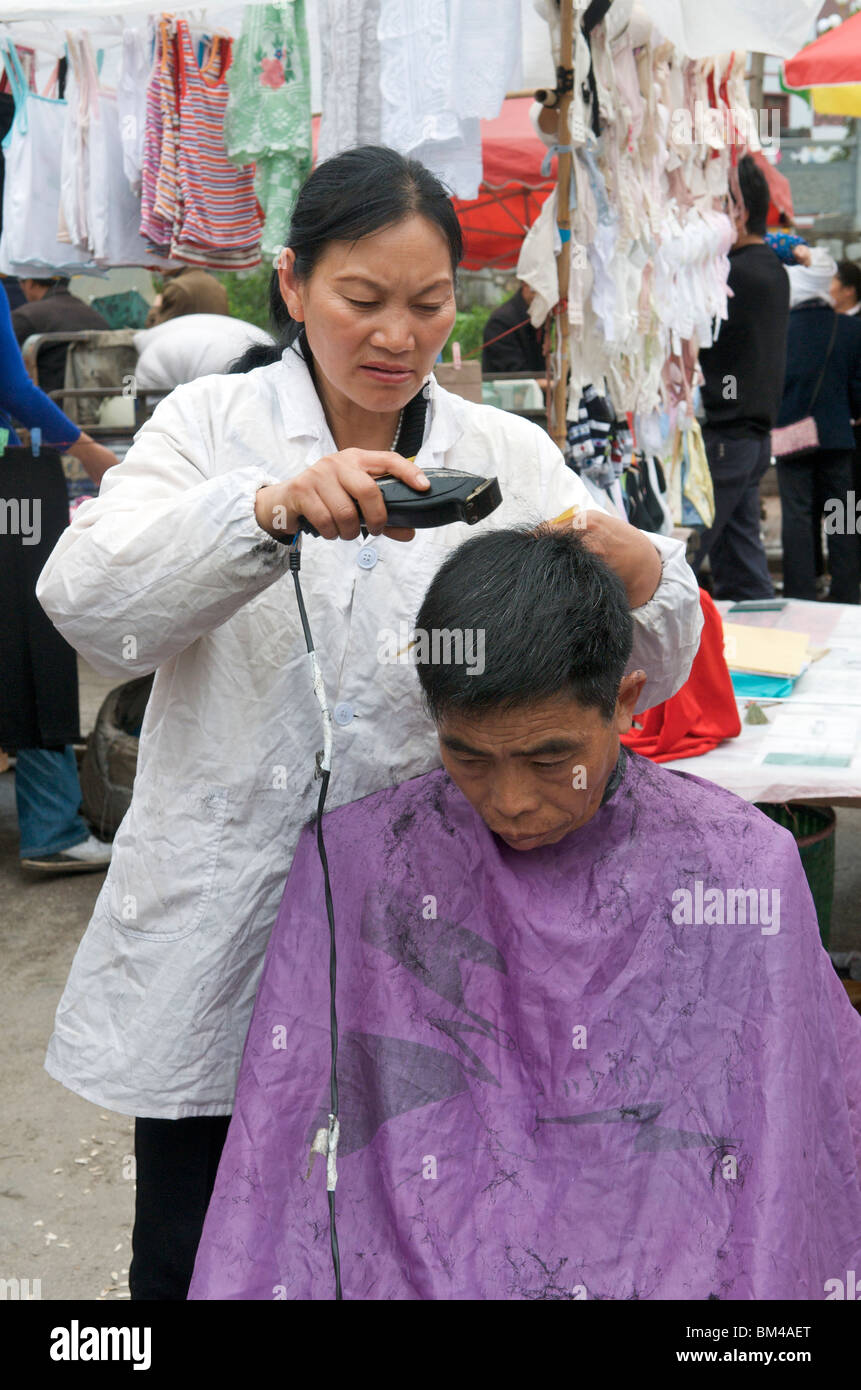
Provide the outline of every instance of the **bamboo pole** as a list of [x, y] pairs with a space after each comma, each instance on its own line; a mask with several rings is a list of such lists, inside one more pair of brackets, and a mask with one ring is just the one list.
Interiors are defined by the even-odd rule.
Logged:
[[754, 111], [758, 124], [760, 121], [760, 113], [763, 103], [764, 69], [765, 54], [756, 52], [751, 55], [750, 68], [748, 73], [749, 95], [750, 104]]
[[[567, 435], [567, 394], [570, 359], [570, 327], [568, 313], [568, 301], [571, 253], [570, 190], [573, 173], [571, 151], [558, 154], [557, 193], [557, 221], [562, 243], [557, 262], [559, 301], [556, 328], [561, 351], [557, 352], [558, 376], [553, 389], [553, 406], [552, 435], [560, 450], [564, 448]], [[573, 69], [573, 0], [561, 0], [560, 68]], [[558, 114], [557, 144], [570, 147], [569, 114], [573, 93], [568, 90], [562, 92], [557, 104]]]

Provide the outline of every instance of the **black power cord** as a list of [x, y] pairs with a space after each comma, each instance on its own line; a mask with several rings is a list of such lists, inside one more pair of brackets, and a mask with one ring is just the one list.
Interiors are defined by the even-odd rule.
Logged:
[[[327, 1195], [331, 1249], [336, 1301], [343, 1300], [339, 1245], [337, 1236], [335, 1198], [337, 1145], [339, 1133], [339, 1096], [337, 1075], [338, 1029], [336, 1000], [337, 962], [334, 912], [328, 864], [323, 835], [322, 819], [330, 779], [332, 746], [331, 717], [326, 702], [324, 685], [315, 649], [299, 580], [301, 561], [301, 532], [290, 540], [289, 568], [293, 578], [298, 610], [308, 653], [311, 660], [315, 692], [322, 709], [324, 724], [324, 749], [317, 755], [317, 769], [322, 779], [316, 814], [316, 836], [318, 852], [323, 871], [325, 900], [329, 930], [330, 1039], [331, 1045], [329, 1123], [326, 1148], [327, 1168]], [[407, 457], [415, 457], [423, 441], [430, 389], [426, 385], [407, 403], [393, 447]], [[305, 343], [299, 342], [313, 373], [313, 363]]]
[[340, 1302], [343, 1298], [335, 1204], [336, 1160], [339, 1125], [339, 1099], [337, 1075], [338, 1031], [336, 1002], [337, 964], [334, 912], [327, 856], [324, 842], [322, 820], [330, 777], [331, 739], [331, 723], [323, 685], [299, 580], [301, 538], [297, 536], [292, 544], [289, 559], [289, 567], [292, 574], [300, 619], [314, 674], [314, 685], [323, 710], [325, 735], [323, 753], [318, 755], [318, 768], [322, 778], [316, 813], [316, 836], [318, 852], [323, 871], [325, 899], [329, 930], [330, 1037], [331, 1041], [329, 1126], [327, 1140], [327, 1197], [332, 1261], [335, 1284], [335, 1299]]
[[[322, 817], [330, 776], [328, 769], [323, 774], [316, 816], [316, 832], [318, 852], [324, 875], [324, 889], [330, 937], [329, 967], [331, 1060], [330, 1075], [330, 1141], [332, 1136], [333, 1122], [338, 1122], [339, 1100], [337, 1075], [338, 1029], [336, 1005], [337, 961], [334, 914], [328, 865], [323, 836]], [[331, 1253], [335, 1283], [335, 1299], [340, 1302], [343, 1298], [341, 1279], [339, 1244], [337, 1235], [334, 1186], [327, 1182], [327, 1199], [328, 1203]]]

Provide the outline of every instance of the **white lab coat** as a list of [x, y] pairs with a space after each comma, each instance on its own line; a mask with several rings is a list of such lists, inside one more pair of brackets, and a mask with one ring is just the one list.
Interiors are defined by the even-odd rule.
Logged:
[[[81, 505], [39, 577], [36, 596], [64, 636], [98, 671], [121, 680], [156, 671], [143, 726], [132, 805], [116, 835], [112, 861], [60, 1003], [45, 1063], [50, 1074], [79, 1095], [128, 1115], [169, 1118], [230, 1113], [239, 1063], [265, 950], [301, 828], [316, 807], [315, 753], [322, 745], [321, 721], [288, 567], [288, 549], [259, 528], [253, 512], [257, 488], [288, 479], [336, 448], [306, 365], [295, 351], [246, 375], [204, 377], [174, 390], [141, 429], [124, 461], [106, 474], [98, 497]], [[383, 630], [413, 624], [428, 582], [445, 557], [471, 533], [462, 524], [419, 533], [408, 545], [383, 537], [347, 542], [304, 538], [300, 580], [336, 723], [329, 806], [347, 803], [440, 766], [436, 734], [422, 711], [415, 668], [379, 661]], [[432, 380], [429, 422], [418, 463], [498, 476], [504, 503], [480, 527], [498, 527], [551, 518], [573, 504], [596, 505], [543, 430], [515, 416], [452, 396]], [[702, 627], [697, 586], [679, 543], [656, 535], [664, 572], [654, 599], [635, 612], [634, 664], [649, 673], [642, 709], [669, 697], [687, 677]], [[321, 970], [327, 969], [327, 942], [320, 941]]]

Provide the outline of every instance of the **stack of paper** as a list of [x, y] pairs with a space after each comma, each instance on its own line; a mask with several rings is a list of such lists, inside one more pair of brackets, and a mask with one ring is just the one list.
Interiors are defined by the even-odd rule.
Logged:
[[808, 634], [801, 632], [724, 623], [724, 655], [730, 670], [785, 678], [796, 678], [808, 662]]

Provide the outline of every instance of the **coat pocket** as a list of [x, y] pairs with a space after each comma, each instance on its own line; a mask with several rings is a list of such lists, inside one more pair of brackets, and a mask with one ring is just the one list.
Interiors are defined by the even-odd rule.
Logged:
[[228, 807], [227, 788], [200, 785], [188, 788], [148, 786], [140, 800], [136, 797], [116, 836], [111, 866], [105, 886], [106, 905], [114, 927], [126, 937], [156, 942], [171, 942], [187, 937], [200, 926], [211, 899]]

